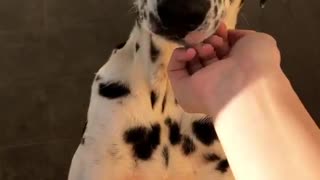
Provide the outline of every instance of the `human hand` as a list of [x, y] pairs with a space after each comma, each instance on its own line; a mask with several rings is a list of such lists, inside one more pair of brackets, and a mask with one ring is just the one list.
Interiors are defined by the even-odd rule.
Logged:
[[203, 44], [190, 48], [179, 48], [175, 50], [169, 63], [168, 72], [175, 95], [179, 103], [187, 112], [194, 113], [203, 113], [215, 116], [227, 103], [244, 89], [253, 83], [258, 79], [266, 76], [280, 70], [280, 54], [275, 40], [269, 35], [252, 31], [240, 30], [227, 31], [225, 25], [221, 25], [217, 33], [206, 40]]

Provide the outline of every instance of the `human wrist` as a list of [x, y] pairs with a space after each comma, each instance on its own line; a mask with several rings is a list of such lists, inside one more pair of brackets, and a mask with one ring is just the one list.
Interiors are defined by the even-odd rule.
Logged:
[[[262, 97], [266, 91], [271, 91], [284, 85], [287, 86], [291, 86], [289, 81], [282, 70], [279, 65], [279, 67], [275, 67], [269, 70], [257, 71], [258, 70], [248, 71], [244, 71], [242, 70], [234, 72], [228, 86], [220, 88], [221, 91], [218, 96], [209, 96], [207, 102], [208, 111], [211, 116], [216, 117], [223, 111], [236, 101], [238, 107], [242, 107], [247, 105], [246, 103], [257, 101], [263, 101]], [[216, 93], [211, 94], [217, 94]]]

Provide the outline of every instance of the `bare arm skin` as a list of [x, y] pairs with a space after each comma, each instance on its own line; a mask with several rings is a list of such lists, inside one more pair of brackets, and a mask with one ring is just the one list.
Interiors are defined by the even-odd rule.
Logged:
[[319, 130], [314, 122], [303, 106], [287, 80], [281, 71], [257, 81], [252, 85], [244, 90], [227, 105], [218, 115], [215, 124], [216, 129], [235, 175], [236, 179], [242, 180], [281, 180], [285, 179], [298, 180], [315, 180], [320, 179], [320, 143]]

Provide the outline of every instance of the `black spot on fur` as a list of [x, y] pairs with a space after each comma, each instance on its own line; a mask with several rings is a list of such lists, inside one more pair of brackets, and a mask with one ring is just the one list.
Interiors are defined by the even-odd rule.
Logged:
[[219, 21], [215, 21], [214, 26], [217, 27], [218, 27], [220, 22]]
[[161, 129], [159, 124], [154, 124], [156, 125], [152, 125], [151, 129], [149, 129], [145, 127], [138, 127], [127, 130], [124, 134], [124, 139], [126, 143], [134, 145], [133, 146], [133, 148], [134, 156], [142, 160], [147, 160], [151, 158], [153, 152], [157, 147], [160, 143], [160, 133]]
[[205, 154], [204, 157], [205, 160], [211, 162], [217, 161], [221, 159], [219, 156], [214, 153], [209, 153], [211, 154]]
[[216, 170], [220, 171], [222, 173], [228, 172], [227, 171], [229, 167], [229, 164], [227, 160], [223, 160], [219, 162], [216, 168]]
[[125, 142], [132, 144], [137, 144], [141, 143], [145, 139], [147, 135], [147, 131], [148, 131], [146, 127], [136, 127], [131, 129], [130, 129], [126, 131], [124, 136]]
[[114, 48], [117, 50], [121, 49], [125, 46], [126, 42], [127, 41], [120, 43]]
[[150, 159], [152, 155], [153, 151], [153, 149], [149, 146], [148, 145], [150, 144], [143, 143], [141, 144], [137, 144], [133, 145], [134, 156], [142, 160], [146, 161]]
[[104, 97], [110, 99], [114, 99], [127, 96], [130, 94], [130, 90], [128, 86], [120, 82], [108, 82], [106, 83], [100, 83], [99, 86], [99, 94]]
[[218, 13], [218, 6], [216, 4], [214, 7], [214, 16], [216, 17]]
[[82, 130], [82, 135], [81, 144], [84, 145], [85, 144], [85, 140], [84, 135], [86, 131], [88, 122], [86, 119], [84, 126]]
[[161, 128], [159, 124], [154, 124], [156, 125], [153, 125], [150, 134], [149, 132], [149, 136], [148, 138], [152, 148], [155, 149], [160, 143], [160, 134]]
[[120, 159], [121, 156], [116, 156], [119, 154], [119, 150], [118, 145], [113, 143], [109, 149], [108, 148], [108, 152], [113, 158]]
[[267, 0], [260, 0], [260, 4], [261, 8], [265, 8], [264, 7], [267, 2]]
[[82, 130], [82, 137], [86, 131], [88, 122], [86, 119], [84, 126]]
[[84, 145], [85, 144], [85, 140], [84, 136], [81, 140], [81, 144]]
[[168, 167], [169, 163], [169, 150], [167, 146], [164, 146], [162, 153], [163, 159], [164, 157], [165, 166]]
[[180, 143], [181, 142], [181, 138], [182, 136], [180, 132], [180, 128], [177, 122], [172, 122], [172, 119], [171, 118], [167, 118], [165, 121], [165, 123], [169, 128], [169, 138], [170, 142], [172, 145], [176, 145]]
[[136, 24], [138, 28], [141, 28], [141, 23], [138, 17], [136, 20]]
[[183, 136], [182, 148], [183, 152], [185, 155], [189, 155], [194, 152], [195, 152], [196, 148], [194, 143], [191, 138], [187, 136]]
[[178, 124], [179, 123], [174, 122], [170, 127], [170, 138], [169, 136], [171, 144], [174, 145], [179, 144], [181, 140], [180, 128]]
[[172, 124], [172, 119], [169, 117], [165, 119], [165, 123], [168, 127], [169, 126]]
[[95, 80], [96, 81], [97, 81], [101, 80], [101, 76], [100, 75], [96, 75]]
[[193, 132], [199, 141], [203, 143], [203, 144], [208, 146], [212, 144], [213, 144], [214, 140], [218, 139], [217, 138], [217, 135], [213, 125], [212, 119], [207, 117], [208, 118], [206, 118], [193, 122], [192, 127], [193, 128]]
[[160, 54], [160, 50], [156, 47], [152, 39], [152, 36], [150, 39], [150, 52], [151, 60], [152, 62], [156, 62], [156, 61], [158, 58]]
[[143, 0], [141, 6], [141, 10], [146, 4], [147, 0]]
[[153, 109], [155, 105], [158, 98], [158, 97], [154, 91], [151, 91], [150, 99], [151, 101], [151, 105]]
[[166, 93], [163, 99], [162, 106], [162, 113], [164, 113], [167, 99], [167, 95]]
[[147, 14], [145, 10], [143, 13], [143, 18], [146, 19], [147, 18]]
[[138, 43], [136, 43], [136, 53], [140, 48], [140, 44]]

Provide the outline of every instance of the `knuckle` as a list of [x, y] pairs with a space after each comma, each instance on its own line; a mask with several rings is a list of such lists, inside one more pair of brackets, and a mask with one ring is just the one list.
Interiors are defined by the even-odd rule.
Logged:
[[261, 40], [265, 40], [264, 41], [274, 44], [275, 46], [277, 43], [276, 39], [272, 36], [268, 34], [264, 33], [258, 33], [259, 37], [260, 35]]
[[279, 49], [277, 48], [274, 49], [274, 54], [275, 58], [274, 59], [279, 66], [281, 63], [281, 54]]

